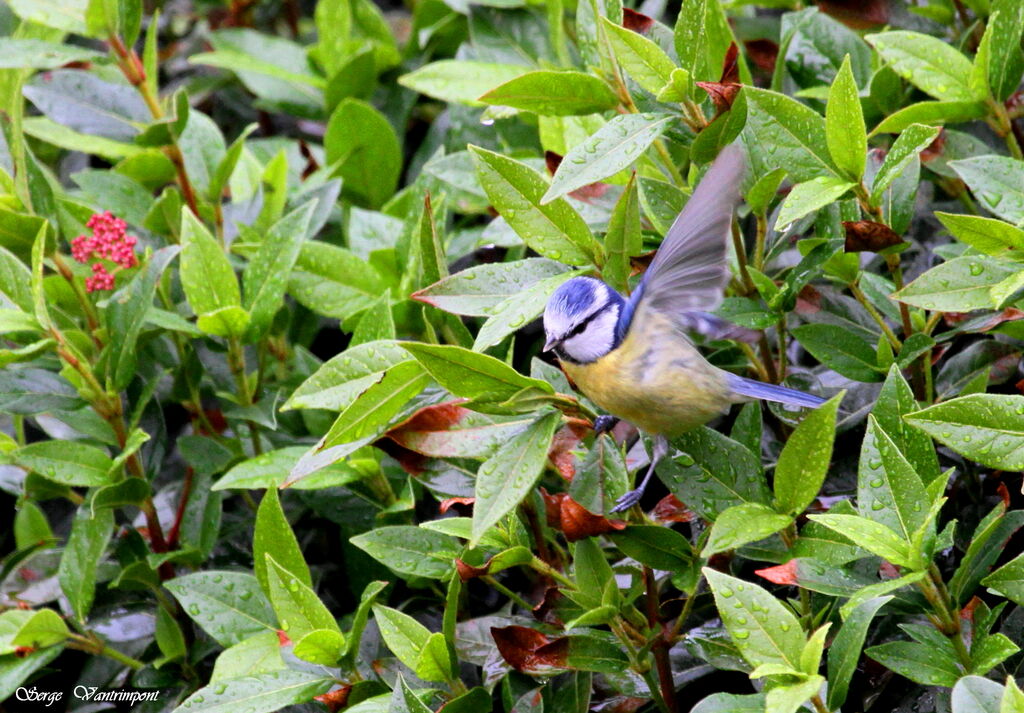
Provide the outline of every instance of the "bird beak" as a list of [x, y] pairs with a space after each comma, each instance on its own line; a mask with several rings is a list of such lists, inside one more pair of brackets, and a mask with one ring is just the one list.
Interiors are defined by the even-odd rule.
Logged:
[[550, 350], [559, 344], [560, 340], [555, 337], [548, 337], [541, 352], [546, 352]]

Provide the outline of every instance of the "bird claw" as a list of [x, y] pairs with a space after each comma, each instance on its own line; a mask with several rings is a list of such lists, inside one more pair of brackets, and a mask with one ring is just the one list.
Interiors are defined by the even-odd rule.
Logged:
[[612, 514], [626, 510], [639, 503], [643, 494], [643, 488], [637, 488], [626, 493], [617, 500], [615, 505], [611, 510]]
[[595, 418], [593, 427], [596, 435], [599, 435], [610, 432], [617, 424], [620, 420], [618, 418], [609, 414], [603, 414]]

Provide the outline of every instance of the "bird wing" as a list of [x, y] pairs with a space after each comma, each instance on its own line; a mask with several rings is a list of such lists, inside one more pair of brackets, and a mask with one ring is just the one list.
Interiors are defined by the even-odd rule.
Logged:
[[687, 313], [710, 312], [721, 304], [723, 291], [729, 277], [726, 253], [734, 209], [739, 199], [739, 188], [746, 167], [742, 151], [737, 145], [730, 145], [721, 151], [672, 225], [640, 283], [622, 310], [618, 326], [619, 335], [624, 337], [638, 305], [642, 303], [671, 316], [684, 328], [693, 326], [694, 321]]

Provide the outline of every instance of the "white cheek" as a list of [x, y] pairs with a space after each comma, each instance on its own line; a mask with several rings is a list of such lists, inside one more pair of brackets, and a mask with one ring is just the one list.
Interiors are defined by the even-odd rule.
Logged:
[[611, 351], [614, 344], [614, 336], [617, 319], [617, 309], [609, 309], [602, 314], [592, 319], [583, 332], [564, 341], [562, 347], [566, 354], [576, 361], [584, 363], [594, 361]]

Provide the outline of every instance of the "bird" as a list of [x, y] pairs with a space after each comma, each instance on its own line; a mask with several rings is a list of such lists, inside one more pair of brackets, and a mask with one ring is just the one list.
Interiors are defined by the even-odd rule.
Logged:
[[762, 399], [810, 409], [821, 405], [826, 400], [805, 392], [740, 376], [716, 367], [704, 358], [688, 335], [692, 330], [713, 338], [740, 338], [746, 330], [710, 313], [720, 305], [730, 274], [727, 262], [727, 246], [746, 164], [742, 150], [735, 143], [722, 149], [671, 226], [635, 290], [627, 298], [598, 278], [580, 275], [567, 280], [550, 295], [544, 311], [545, 352], [553, 350], [574, 386], [610, 414], [594, 421], [597, 432], [610, 420], [624, 419], [654, 438], [649, 467], [640, 485], [617, 500], [611, 512], [623, 511], [638, 503], [657, 464], [668, 454], [669, 440], [706, 423], [729, 409], [730, 405]]

